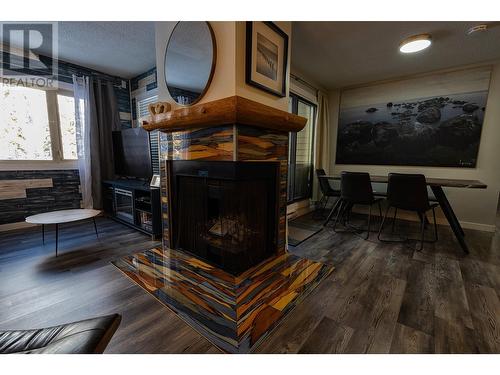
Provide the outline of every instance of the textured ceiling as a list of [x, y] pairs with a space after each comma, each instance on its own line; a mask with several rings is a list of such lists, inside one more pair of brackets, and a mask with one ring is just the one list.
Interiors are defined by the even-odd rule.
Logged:
[[[465, 35], [468, 29], [480, 22], [293, 22], [292, 55], [291, 63], [294, 68], [327, 89], [342, 87], [464, 65], [500, 59], [500, 25], [496, 23], [490, 24], [490, 28], [487, 32], [469, 36]], [[132, 78], [156, 65], [154, 22], [59, 22], [59, 59], [125, 78]], [[428, 49], [415, 54], [405, 55], [398, 52], [399, 42], [406, 37], [423, 32], [431, 33], [433, 37], [433, 45]]]
[[131, 78], [148, 70], [156, 65], [155, 38], [155, 29], [154, 22], [59, 22], [59, 55], [60, 59], [111, 74], [126, 78]]
[[156, 65], [155, 40], [155, 29], [154, 22], [58, 22], [58, 59], [124, 78], [131, 78], [148, 70]]
[[[467, 29], [481, 22], [293, 22], [292, 55], [291, 63], [294, 68], [326, 89], [331, 89], [437, 70], [500, 59], [500, 27], [499, 23], [490, 24], [490, 29], [486, 32], [467, 36]], [[432, 47], [418, 53], [405, 55], [398, 51], [399, 43], [406, 37], [421, 33], [432, 33], [433, 41]]]

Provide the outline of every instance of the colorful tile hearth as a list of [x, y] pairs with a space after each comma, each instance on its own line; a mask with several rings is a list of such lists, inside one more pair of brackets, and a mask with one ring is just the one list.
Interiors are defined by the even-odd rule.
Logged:
[[334, 267], [302, 258], [289, 253], [278, 255], [269, 259], [238, 276], [231, 275], [187, 253], [169, 249], [155, 248], [122, 258], [112, 263], [135, 282], [172, 310], [186, 322], [223, 351], [231, 353], [249, 353], [291, 312], [293, 308], [327, 276], [333, 271]]

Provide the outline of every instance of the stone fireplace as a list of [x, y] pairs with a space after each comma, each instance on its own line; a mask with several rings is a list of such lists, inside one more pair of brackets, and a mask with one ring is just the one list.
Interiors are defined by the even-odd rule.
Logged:
[[190, 116], [188, 121], [180, 113], [178, 119], [172, 119], [176, 126], [157, 127], [160, 131], [160, 158], [163, 228], [163, 247], [185, 250], [233, 274], [242, 272], [268, 257], [285, 252], [287, 167], [289, 131], [298, 131], [305, 125], [305, 119], [240, 97], [232, 97], [186, 109]]
[[272, 331], [319, 283], [333, 271], [332, 266], [299, 257], [286, 251], [285, 246], [286, 225], [288, 132], [301, 130], [305, 123], [303, 118], [236, 96], [152, 116], [144, 125], [147, 130], [160, 129], [162, 215], [163, 219], [163, 247], [151, 249], [121, 258], [113, 263], [123, 272], [223, 351], [234, 353], [247, 353], [253, 351]]
[[171, 188], [172, 222], [170, 229], [170, 246], [175, 249], [186, 251], [232, 274], [237, 275], [276, 253], [278, 236], [277, 228], [279, 189], [277, 182], [279, 178], [279, 162], [248, 162], [184, 160], [165, 160], [165, 168]]
[[[177, 249], [184, 249], [218, 265], [228, 272], [235, 273], [243, 271], [268, 256], [285, 251], [286, 188], [287, 175], [288, 133], [250, 127], [243, 125], [225, 125], [202, 129], [197, 129], [178, 132], [163, 133], [160, 137], [160, 150], [164, 160], [161, 164], [162, 198], [162, 207], [164, 223], [163, 239], [164, 246]], [[224, 233], [232, 223], [237, 226], [239, 231], [246, 234], [237, 241], [244, 248], [232, 255], [231, 260], [217, 261], [216, 247], [208, 243], [216, 238], [210, 235], [210, 230], [215, 224], [214, 219], [218, 219]], [[199, 219], [205, 215], [205, 223], [196, 222], [205, 228], [200, 232], [200, 226], [193, 226], [196, 215]], [[234, 236], [225, 236], [220, 238], [226, 245], [229, 238], [235, 240]], [[218, 206], [219, 213], [209, 211], [214, 210], [214, 206]], [[198, 212], [185, 211], [186, 207]], [[193, 194], [186, 195], [186, 189]], [[239, 265], [236, 256], [242, 260]], [[264, 220], [267, 228], [263, 227]], [[183, 185], [181, 190], [179, 184]]]

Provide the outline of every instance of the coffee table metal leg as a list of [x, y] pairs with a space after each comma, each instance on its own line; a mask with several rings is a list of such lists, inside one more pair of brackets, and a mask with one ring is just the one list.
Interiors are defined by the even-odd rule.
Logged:
[[55, 247], [56, 253], [56, 258], [58, 254], [58, 224], [56, 224], [56, 248]]
[[45, 242], [44, 224], [42, 224], [42, 244], [46, 243]]
[[94, 228], [95, 228], [96, 237], [98, 237], [98, 232], [96, 224], [95, 217], [91, 218], [93, 219]]

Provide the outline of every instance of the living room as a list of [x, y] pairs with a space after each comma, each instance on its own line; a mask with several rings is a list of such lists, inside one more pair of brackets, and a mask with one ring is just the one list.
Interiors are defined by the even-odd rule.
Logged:
[[[296, 371], [318, 363], [370, 367], [373, 356], [347, 357], [332, 354], [382, 354], [382, 368], [398, 361], [392, 354], [433, 354], [443, 368], [460, 369], [459, 357], [438, 354], [498, 354], [500, 317], [500, 133], [497, 124], [500, 117], [500, 24], [492, 8], [467, 17], [454, 12], [449, 20], [436, 20], [421, 14], [411, 21], [396, 10], [390, 19], [381, 15], [358, 15], [346, 5], [343, 19], [324, 19], [292, 13], [287, 18], [267, 10], [256, 17], [229, 11], [224, 21], [201, 7], [199, 18], [187, 13], [168, 17], [126, 14], [100, 21], [85, 13], [78, 21], [66, 15], [27, 17], [37, 22], [2, 22], [0, 170], [0, 354], [126, 354], [137, 367], [148, 358], [131, 354], [183, 354], [189, 357], [158, 356], [158, 364], [192, 358], [192, 367], [206, 364], [192, 354], [250, 354], [241, 360], [282, 367], [283, 358], [298, 358]], [[430, 357], [409, 356], [416, 365], [433, 366]], [[227, 356], [204, 356], [224, 367]], [[286, 354], [331, 354], [315, 363], [314, 357]], [[478, 356], [468, 355], [463, 362], [478, 365]], [[111, 368], [117, 364], [114, 356], [103, 356]], [[85, 356], [70, 356], [85, 365]]]

